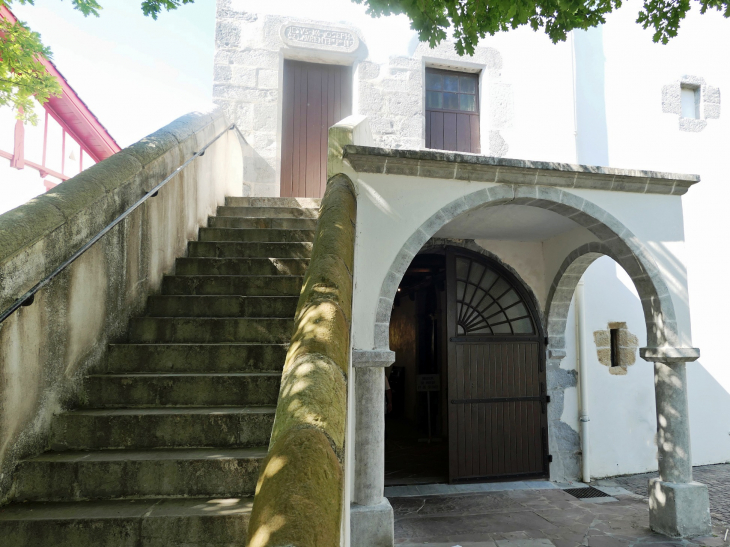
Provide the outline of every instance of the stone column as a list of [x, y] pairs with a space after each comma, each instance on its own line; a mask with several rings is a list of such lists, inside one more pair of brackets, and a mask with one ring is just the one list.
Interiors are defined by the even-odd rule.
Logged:
[[650, 508], [650, 525], [653, 531], [672, 537], [690, 537], [708, 535], [711, 531], [708, 490], [706, 486], [692, 480], [692, 468], [686, 374], [686, 363], [699, 359], [699, 350], [695, 348], [641, 348], [641, 358], [654, 363], [657, 425], [657, 437], [659, 478], [649, 480]]
[[384, 389], [384, 368], [395, 362], [395, 353], [389, 350], [353, 350], [353, 364], [355, 380], [355, 403], [354, 492], [351, 507], [351, 547], [392, 547], [394, 543], [393, 520], [393, 511], [387, 499], [383, 497], [384, 487], [385, 394]]

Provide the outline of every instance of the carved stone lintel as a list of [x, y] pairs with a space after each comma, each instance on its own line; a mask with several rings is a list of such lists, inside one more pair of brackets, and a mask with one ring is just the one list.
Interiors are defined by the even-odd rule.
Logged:
[[284, 43], [290, 47], [305, 48], [346, 53], [353, 53], [359, 48], [359, 37], [353, 32], [345, 28], [306, 23], [298, 23], [292, 22], [281, 26], [281, 37]]

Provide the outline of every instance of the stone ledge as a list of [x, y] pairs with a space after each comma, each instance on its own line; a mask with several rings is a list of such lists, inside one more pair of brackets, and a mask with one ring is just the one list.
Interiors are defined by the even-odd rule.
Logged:
[[684, 347], [647, 347], [639, 349], [640, 357], [646, 361], [667, 363], [688, 362], [696, 361], [700, 356], [700, 351], [698, 348]]
[[395, 352], [390, 350], [380, 349], [374, 350], [353, 350], [352, 355], [352, 361], [353, 367], [359, 368], [362, 367], [387, 367], [395, 362]]
[[342, 155], [355, 171], [367, 173], [392, 174], [459, 180], [538, 186], [548, 186], [671, 195], [684, 195], [692, 185], [700, 182], [700, 176], [694, 175], [623, 169], [605, 167], [513, 159], [429, 150], [414, 150], [392, 149], [352, 145], [346, 145]]

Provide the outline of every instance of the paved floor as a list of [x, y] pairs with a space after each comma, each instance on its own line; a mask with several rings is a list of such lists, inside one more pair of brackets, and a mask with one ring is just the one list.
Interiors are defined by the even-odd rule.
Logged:
[[713, 536], [691, 540], [674, 540], [652, 533], [648, 526], [648, 503], [643, 497], [616, 487], [609, 487], [612, 501], [601, 503], [578, 500], [559, 488], [541, 489], [517, 489], [505, 491], [389, 498], [394, 510], [396, 544], [400, 547], [579, 547], [633, 547], [639, 545], [690, 547], [696, 545], [712, 547], [729, 546], [730, 541], [724, 541], [725, 527], [717, 524]]
[[[730, 464], [717, 464], [719, 465], [699, 466], [693, 468], [693, 479], [707, 485], [709, 492], [712, 517], [725, 525], [730, 525]], [[647, 496], [648, 479], [657, 476], [656, 472], [638, 475], [611, 478], [611, 480], [630, 491], [645, 497]]]

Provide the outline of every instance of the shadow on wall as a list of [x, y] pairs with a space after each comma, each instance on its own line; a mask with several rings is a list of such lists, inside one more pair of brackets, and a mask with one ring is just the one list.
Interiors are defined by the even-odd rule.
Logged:
[[603, 45], [603, 27], [599, 26], [586, 31], [582, 30], [573, 31], [575, 93], [576, 111], [576, 152], [578, 164], [608, 166], [609, 159], [605, 91], [605, 57]]
[[689, 405], [692, 457], [694, 465], [702, 465], [726, 462], [730, 462], [730, 394], [724, 388], [698, 360], [697, 362], [687, 364], [687, 381]]
[[269, 196], [278, 195], [278, 192], [272, 193], [273, 189], [278, 188], [279, 181], [276, 178], [276, 171], [247, 141], [240, 131], [236, 131], [243, 151], [243, 189], [242, 196], [246, 197], [251, 196]]

